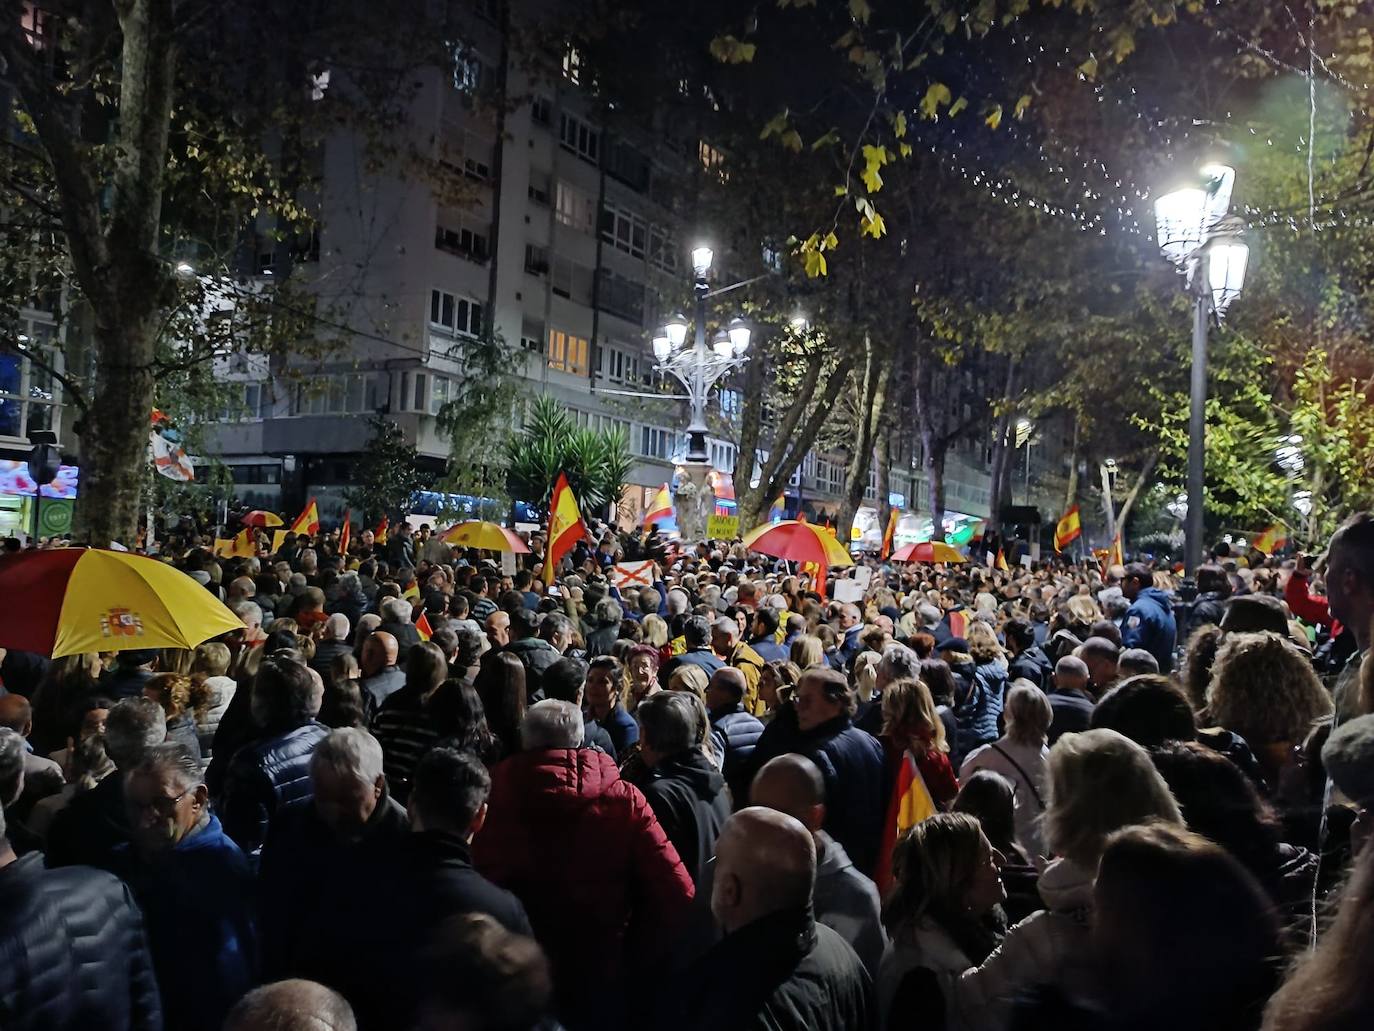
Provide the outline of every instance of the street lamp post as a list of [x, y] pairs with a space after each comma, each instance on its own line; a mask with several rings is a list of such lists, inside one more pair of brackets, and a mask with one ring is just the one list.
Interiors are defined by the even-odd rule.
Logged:
[[721, 377], [744, 364], [751, 337], [750, 327], [740, 318], [733, 319], [725, 329], [718, 332], [709, 348], [707, 342], [707, 301], [713, 294], [707, 281], [714, 255], [710, 247], [700, 246], [691, 251], [694, 276], [694, 336], [692, 347], [685, 347], [689, 326], [683, 315], [674, 315], [656, 332], [652, 344], [658, 372], [672, 374], [685, 388], [690, 410], [687, 450], [684, 465], [685, 476], [680, 481], [676, 499], [679, 528], [685, 541], [704, 539], [711, 492], [707, 480], [711, 468], [708, 450], [706, 413], [712, 387]]
[[1180, 189], [1159, 198], [1155, 206], [1158, 242], [1162, 253], [1184, 274], [1193, 300], [1193, 324], [1186, 517], [1185, 522], [1185, 565], [1188, 575], [1194, 575], [1201, 562], [1204, 524], [1205, 407], [1207, 388], [1207, 335], [1212, 314], [1219, 322], [1243, 286], [1249, 250], [1241, 238], [1241, 220], [1227, 215], [1235, 174], [1228, 166], [1212, 165], [1202, 169], [1202, 185]]

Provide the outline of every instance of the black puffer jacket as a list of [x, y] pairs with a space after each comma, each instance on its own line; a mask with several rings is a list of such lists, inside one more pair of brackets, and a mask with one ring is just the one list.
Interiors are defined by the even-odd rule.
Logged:
[[722, 826], [731, 814], [730, 797], [725, 790], [725, 778], [698, 749], [692, 749], [662, 761], [638, 784], [669, 840], [677, 850], [684, 866], [699, 886], [707, 864], [714, 854], [715, 844]]
[[84, 867], [44, 870], [42, 856], [33, 853], [0, 870], [0, 1026], [9, 1031], [81, 1031], [98, 1028], [108, 1031], [158, 1031], [163, 1025], [159, 995], [145, 939], [141, 915], [127, 887], [113, 875]]
[[331, 729], [313, 720], [304, 725], [245, 745], [233, 756], [226, 773], [223, 793], [217, 806], [225, 832], [247, 853], [256, 855], [265, 840], [272, 817], [287, 804], [312, 795], [309, 773], [309, 757], [317, 744]]

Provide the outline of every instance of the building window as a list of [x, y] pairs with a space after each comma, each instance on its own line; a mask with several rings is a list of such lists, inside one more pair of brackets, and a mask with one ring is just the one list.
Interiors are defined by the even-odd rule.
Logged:
[[742, 392], [732, 388], [722, 388], [719, 392], [719, 402], [722, 415], [729, 417], [739, 416], [742, 406]]
[[442, 224], [436, 226], [435, 247], [481, 264], [486, 262], [489, 256], [489, 239], [484, 233], [465, 226], [449, 227]]
[[638, 215], [624, 209], [607, 206], [602, 212], [601, 223], [601, 233], [602, 239], [618, 249], [640, 258], [645, 257], [648, 238], [648, 226], [644, 219]]
[[532, 170], [530, 176], [527, 192], [530, 200], [546, 207], [551, 205], [550, 175], [546, 172]]
[[476, 95], [487, 83], [489, 78], [486, 67], [476, 54], [463, 44], [455, 44], [452, 49], [453, 61], [453, 89], [469, 97]]
[[549, 333], [549, 342], [547, 358], [549, 368], [577, 375], [586, 375], [590, 372], [589, 355], [589, 343], [587, 339], [575, 336], [553, 328]]
[[583, 232], [591, 232], [594, 224], [594, 203], [591, 197], [560, 179], [556, 186], [556, 217], [559, 223]]
[[645, 425], [640, 427], [639, 452], [643, 456], [665, 460], [671, 459], [675, 450], [676, 442], [676, 435], [673, 431]]
[[430, 415], [437, 415], [450, 398], [452, 383], [447, 377], [433, 376], [428, 410]]
[[554, 254], [551, 263], [551, 276], [552, 290], [557, 295], [575, 301], [580, 304], [590, 304], [593, 278], [593, 270], [574, 262], [568, 258]]
[[540, 354], [544, 353], [544, 344], [545, 334], [542, 322], [524, 321], [522, 325], [520, 344], [523, 349]]
[[724, 169], [724, 155], [721, 151], [701, 139], [698, 143], [698, 159], [703, 168], [709, 172], [714, 172], [723, 183], [728, 180], [728, 174]]
[[638, 356], [615, 347], [603, 346], [600, 350], [600, 366], [602, 375], [608, 380], [618, 383], [637, 383], [639, 375], [639, 361]]
[[616, 275], [607, 269], [603, 269], [597, 299], [598, 306], [601, 310], [641, 325], [644, 321], [645, 289], [643, 285], [626, 277]]
[[478, 301], [436, 289], [431, 291], [430, 320], [431, 326], [466, 335], [479, 336], [482, 331], [482, 306]]
[[564, 112], [560, 117], [560, 142], [564, 149], [595, 165], [599, 161], [600, 133], [586, 123]]
[[536, 124], [544, 126], [551, 126], [552, 116], [552, 102], [547, 96], [536, 94], [531, 100], [531, 120]]
[[[23, 439], [31, 431], [57, 428], [60, 387], [50, 371], [14, 353], [2, 353], [0, 357], [0, 436]], [[26, 332], [21, 333], [20, 343], [44, 361], [60, 368], [60, 352], [52, 346], [57, 332], [51, 324], [27, 320], [21, 324]]]
[[525, 271], [533, 275], [540, 276], [547, 275], [550, 267], [548, 250], [544, 247], [532, 244], [527, 244], [525, 250]]
[[664, 227], [650, 225], [648, 237], [648, 260], [664, 272], [675, 273], [678, 267], [678, 258], [676, 244], [670, 232]]

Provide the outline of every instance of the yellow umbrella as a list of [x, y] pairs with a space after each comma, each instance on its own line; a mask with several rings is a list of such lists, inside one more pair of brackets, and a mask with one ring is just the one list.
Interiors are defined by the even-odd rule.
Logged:
[[529, 549], [517, 535], [496, 523], [484, 521], [468, 521], [453, 525], [440, 536], [445, 543], [471, 548], [501, 552], [528, 553]]
[[784, 520], [779, 522], [759, 526], [744, 536], [743, 543], [747, 549], [775, 557], [806, 563], [816, 563], [826, 566], [853, 566], [853, 558], [846, 548], [826, 530], [813, 524], [796, 520]]
[[167, 648], [191, 649], [209, 639], [244, 627], [242, 621], [190, 576], [156, 559], [113, 550], [72, 548], [19, 553], [0, 559], [0, 595], [15, 601], [0, 625], [0, 646], [58, 657], [88, 652]]

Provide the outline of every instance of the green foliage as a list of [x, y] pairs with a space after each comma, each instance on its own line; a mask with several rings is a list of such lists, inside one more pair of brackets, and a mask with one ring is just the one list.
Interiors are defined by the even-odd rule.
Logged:
[[381, 416], [374, 416], [369, 420], [370, 436], [364, 452], [354, 464], [350, 475], [355, 485], [345, 490], [344, 497], [367, 524], [379, 521], [382, 516], [391, 516], [405, 510], [412, 496], [425, 485], [425, 477], [420, 473], [417, 450], [406, 439], [404, 431], [392, 421]]
[[437, 414], [436, 422], [448, 445], [449, 455], [444, 476], [438, 486], [442, 491], [492, 499], [493, 515], [505, 509], [507, 477], [501, 449], [495, 444], [509, 433], [511, 413], [518, 403], [519, 389], [514, 373], [519, 356], [499, 334], [489, 332], [478, 338], [460, 337], [453, 342], [444, 357], [459, 364], [461, 375], [451, 379], [453, 392]]
[[505, 451], [508, 490], [511, 496], [546, 506], [560, 473], [564, 473], [584, 515], [604, 512], [608, 505], [618, 502], [633, 463], [627, 435], [621, 429], [600, 431], [577, 427], [567, 409], [550, 396], [542, 395], [533, 400], [524, 428], [519, 435], [507, 441]]

